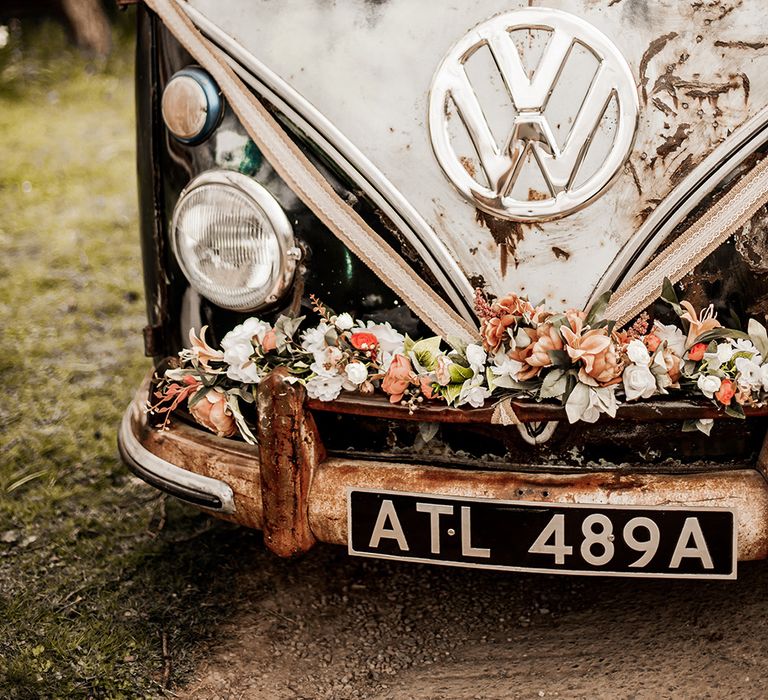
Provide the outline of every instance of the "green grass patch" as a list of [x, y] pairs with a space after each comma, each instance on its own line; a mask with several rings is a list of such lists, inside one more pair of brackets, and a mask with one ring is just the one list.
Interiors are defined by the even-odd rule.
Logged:
[[227, 571], [257, 537], [246, 532], [231, 537], [232, 528], [166, 499], [128, 474], [116, 453], [116, 430], [121, 414], [150, 364], [143, 356], [141, 329], [145, 322], [137, 225], [133, 109], [132, 47], [129, 34], [117, 34], [115, 55], [105, 64], [97, 66], [69, 47], [61, 28], [49, 24], [15, 35], [0, 53], [0, 307], [0, 616], [0, 698], [78, 697], [157, 697], [186, 676], [205, 643], [210, 625], [226, 599]]

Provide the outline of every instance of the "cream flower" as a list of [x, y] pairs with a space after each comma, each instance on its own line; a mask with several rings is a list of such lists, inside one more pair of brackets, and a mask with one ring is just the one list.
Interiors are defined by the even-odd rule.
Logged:
[[653, 333], [662, 341], [666, 341], [668, 349], [678, 357], [682, 358], [685, 352], [686, 346], [686, 338], [682, 331], [677, 327], [671, 324], [667, 325], [663, 324], [656, 320], [653, 329]]
[[626, 398], [630, 401], [642, 398], [650, 398], [656, 391], [657, 387], [656, 378], [647, 365], [639, 364], [632, 364], [625, 368], [622, 377]]
[[481, 345], [475, 344], [469, 344], [466, 349], [466, 356], [470, 366], [474, 373], [478, 375], [483, 374], [485, 369], [485, 363], [487, 359], [487, 354]]
[[334, 376], [317, 376], [309, 380], [306, 384], [307, 395], [313, 399], [318, 399], [321, 401], [330, 401], [336, 399], [340, 393], [343, 385], [344, 378], [341, 374]]
[[344, 371], [348, 380], [356, 386], [362, 384], [368, 377], [368, 370], [364, 363], [358, 362], [349, 362], [346, 366]]
[[339, 330], [343, 331], [352, 329], [354, 325], [354, 321], [351, 315], [345, 312], [337, 316], [335, 321], [335, 325]]
[[701, 392], [708, 398], [713, 398], [715, 393], [720, 389], [721, 384], [721, 380], [719, 377], [712, 375], [700, 375], [697, 381], [697, 385]]
[[256, 318], [249, 318], [225, 335], [220, 344], [224, 350], [223, 359], [229, 365], [226, 376], [235, 381], [246, 383], [258, 383], [262, 375], [259, 369], [250, 358], [254, 351], [253, 342], [254, 337], [260, 342], [272, 326]]

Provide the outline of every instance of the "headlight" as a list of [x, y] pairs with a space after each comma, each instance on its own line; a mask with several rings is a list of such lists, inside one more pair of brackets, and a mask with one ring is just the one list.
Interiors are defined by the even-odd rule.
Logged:
[[171, 134], [179, 141], [189, 144], [197, 144], [203, 141], [214, 131], [220, 120], [223, 112], [223, 102], [217, 86], [208, 73], [198, 67], [189, 67], [176, 72], [168, 82], [163, 92], [161, 107], [163, 119]]
[[295, 246], [291, 225], [279, 204], [269, 192], [249, 177], [239, 173], [221, 170], [204, 172], [194, 179], [182, 193], [174, 211], [172, 226], [172, 247], [181, 268], [193, 288], [206, 298], [223, 308], [240, 311], [252, 311], [276, 302], [290, 286], [300, 251]]

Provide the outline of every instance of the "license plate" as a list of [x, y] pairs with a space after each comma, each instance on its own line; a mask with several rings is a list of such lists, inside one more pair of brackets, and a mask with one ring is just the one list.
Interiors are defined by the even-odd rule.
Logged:
[[420, 495], [411, 493], [350, 489], [348, 493], [348, 550], [353, 555], [467, 567], [517, 571], [591, 575], [687, 578], [736, 579], [737, 548], [734, 510], [723, 508], [647, 507], [541, 503]]

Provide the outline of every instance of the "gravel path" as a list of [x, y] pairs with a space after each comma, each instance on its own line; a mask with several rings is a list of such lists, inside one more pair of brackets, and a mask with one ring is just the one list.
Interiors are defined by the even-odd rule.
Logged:
[[285, 562], [257, 549], [256, 558], [232, 584], [231, 614], [221, 623], [208, 661], [185, 691], [188, 698], [331, 698], [337, 700], [364, 698], [596, 698], [755, 698], [768, 696], [768, 563], [743, 563], [737, 582], [704, 582], [528, 576], [349, 558], [342, 548], [320, 545], [299, 561]]

